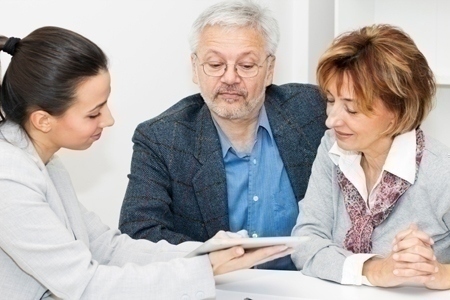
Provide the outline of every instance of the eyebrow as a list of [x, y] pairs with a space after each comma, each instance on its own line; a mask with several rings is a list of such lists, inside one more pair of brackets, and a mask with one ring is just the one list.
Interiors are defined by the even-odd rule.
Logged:
[[[212, 54], [219, 55], [217, 56], [221, 56], [225, 55], [223, 53], [216, 50], [210, 49], [206, 51], [205, 56]], [[257, 56], [257, 54], [253, 51], [252, 50], [242, 53], [240, 53], [238, 57], [239, 57], [238, 59], [249, 55], [253, 55]]]
[[102, 107], [103, 106], [107, 103], [107, 100], [105, 100], [105, 101], [97, 105], [92, 109], [89, 111], [87, 112], [90, 113], [97, 109]]

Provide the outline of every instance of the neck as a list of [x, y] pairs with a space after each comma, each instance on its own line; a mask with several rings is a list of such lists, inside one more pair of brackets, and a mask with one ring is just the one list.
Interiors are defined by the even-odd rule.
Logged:
[[36, 151], [44, 164], [47, 164], [51, 158], [59, 149], [58, 147], [52, 146], [48, 139], [47, 134], [32, 127], [25, 125], [25, 129]]
[[374, 150], [366, 151], [362, 151], [361, 166], [365, 174], [366, 178], [366, 183], [369, 194], [381, 173], [393, 141], [393, 139], [389, 137], [383, 142], [381, 146]]
[[233, 146], [236, 151], [241, 152], [249, 153], [252, 149], [256, 139], [256, 135], [259, 115], [250, 119], [227, 119], [221, 118], [213, 113], [213, 117]]

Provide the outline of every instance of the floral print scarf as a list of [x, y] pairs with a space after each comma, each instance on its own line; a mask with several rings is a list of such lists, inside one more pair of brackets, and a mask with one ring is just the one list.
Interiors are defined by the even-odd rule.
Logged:
[[[411, 185], [409, 182], [391, 173], [384, 171], [380, 182], [377, 188], [374, 205], [369, 209], [364, 200], [355, 187], [345, 176], [338, 166], [337, 171], [337, 179], [344, 196], [344, 202], [352, 223], [351, 227], [347, 233], [344, 242], [344, 247], [354, 253], [370, 253], [372, 249], [372, 243], [371, 238], [374, 228], [383, 222], [389, 215], [399, 198]], [[416, 131], [416, 179], [425, 146], [424, 138], [422, 130], [419, 127]]]

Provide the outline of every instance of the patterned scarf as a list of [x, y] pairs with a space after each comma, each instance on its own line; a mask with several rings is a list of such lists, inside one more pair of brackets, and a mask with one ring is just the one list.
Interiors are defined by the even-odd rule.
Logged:
[[[369, 210], [365, 202], [353, 184], [349, 181], [338, 167], [337, 170], [337, 179], [344, 196], [344, 202], [352, 223], [351, 227], [347, 233], [344, 242], [344, 247], [354, 253], [370, 253], [372, 249], [372, 243], [371, 238], [374, 228], [383, 222], [391, 212], [400, 196], [412, 185], [407, 181], [388, 172], [384, 171], [376, 193], [375, 203]], [[423, 133], [421, 129], [416, 129], [416, 180], [417, 178], [418, 170], [422, 157], [425, 145]]]

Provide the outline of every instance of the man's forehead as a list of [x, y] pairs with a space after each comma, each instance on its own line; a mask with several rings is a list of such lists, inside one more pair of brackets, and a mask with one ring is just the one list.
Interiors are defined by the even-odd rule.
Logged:
[[239, 53], [239, 55], [252, 54], [259, 55], [260, 51], [264, 51], [265, 46], [265, 42], [264, 38], [260, 32], [250, 27], [225, 28], [218, 26], [212, 26], [205, 29], [200, 36], [198, 47], [198, 51], [204, 53], [208, 52], [209, 53], [216, 54], [234, 52]]

